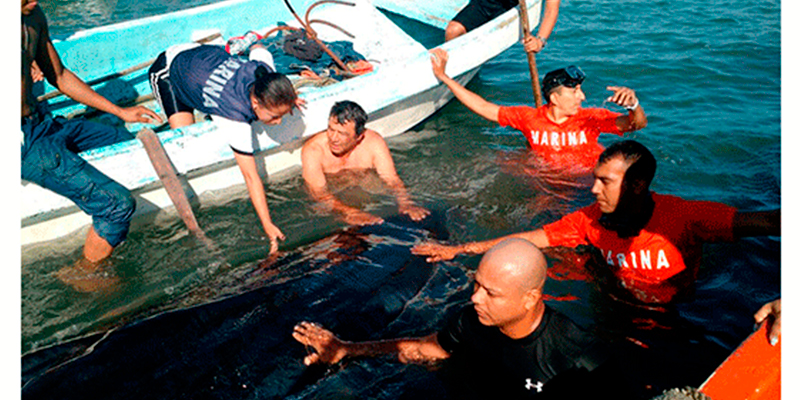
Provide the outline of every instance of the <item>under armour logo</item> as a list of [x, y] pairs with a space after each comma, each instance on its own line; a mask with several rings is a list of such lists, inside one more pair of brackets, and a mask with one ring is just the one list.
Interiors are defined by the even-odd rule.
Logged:
[[538, 380], [536, 384], [534, 384], [530, 378], [526, 378], [526, 384], [525, 386], [526, 390], [531, 390], [532, 388], [536, 388], [537, 392], [537, 393], [542, 392], [543, 387], [543, 383], [539, 381]]

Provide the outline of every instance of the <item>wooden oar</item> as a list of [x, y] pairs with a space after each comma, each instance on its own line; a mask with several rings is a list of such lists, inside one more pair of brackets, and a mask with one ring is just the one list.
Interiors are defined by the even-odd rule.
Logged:
[[152, 129], [148, 128], [144, 128], [138, 132], [137, 137], [142, 143], [161, 182], [168, 194], [180, 217], [186, 225], [190, 232], [199, 238], [205, 241], [207, 240], [203, 232], [200, 228], [184, 191], [178, 179], [174, 166], [165, 151], [160, 141]]
[[[88, 82], [87, 83], [90, 87], [116, 78], [122, 77], [151, 65], [155, 60], [155, 58], [120, 71], [112, 73]], [[45, 101], [62, 95], [63, 93], [58, 90], [54, 90], [37, 98], [38, 101]], [[222, 36], [219, 32], [194, 41], [197, 43], [204, 44]]]
[[[539, 84], [538, 69], [537, 71], [535, 56], [533, 52], [526, 52], [530, 71], [536, 107], [540, 107], [543, 103], [542, 98], [541, 88]], [[530, 32], [526, 0], [519, 0], [520, 10], [520, 17], [522, 25], [523, 33], [525, 39], [531, 36]]]

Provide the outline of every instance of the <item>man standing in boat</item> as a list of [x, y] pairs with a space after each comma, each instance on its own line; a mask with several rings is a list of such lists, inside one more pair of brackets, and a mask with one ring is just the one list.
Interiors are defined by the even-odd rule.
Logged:
[[[582, 398], [604, 393], [612, 387], [614, 375], [619, 376], [618, 370], [604, 368], [610, 365], [612, 351], [609, 346], [559, 312], [546, 305], [543, 300], [547, 263], [541, 251], [525, 240], [509, 239], [496, 244], [483, 256], [475, 275], [471, 304], [458, 311], [439, 332], [422, 337], [394, 339], [369, 342], [350, 342], [341, 340], [329, 331], [313, 323], [302, 322], [295, 326], [293, 336], [299, 342], [314, 349], [303, 361], [307, 366], [316, 363], [335, 364], [348, 357], [368, 357], [393, 356], [403, 363], [429, 364], [449, 359], [445, 371], [445, 381], [452, 382], [453, 398], [498, 398], [509, 399]], [[620, 394], [625, 387], [613, 388], [614, 394]], [[606, 373], [604, 380], [599, 373]]]
[[596, 197], [596, 202], [539, 229], [510, 235], [496, 239], [450, 246], [436, 243], [423, 243], [414, 247], [411, 253], [427, 256], [429, 262], [453, 259], [457, 254], [479, 254], [485, 252], [495, 244], [509, 237], [526, 239], [540, 248], [561, 246], [570, 247], [590, 245], [599, 250], [616, 285], [614, 295], [621, 295], [622, 299], [640, 304], [667, 304], [686, 295], [696, 279], [702, 255], [703, 242], [729, 241], [748, 236], [780, 236], [780, 210], [757, 212], [743, 212], [724, 204], [706, 201], [689, 201], [677, 197], [650, 192], [649, 187], [656, 171], [656, 160], [648, 149], [638, 142], [627, 140], [610, 145], [601, 155], [594, 170], [594, 184], [591, 190]]
[[430, 213], [426, 209], [416, 206], [410, 198], [402, 181], [397, 174], [390, 152], [383, 138], [377, 133], [365, 127], [368, 117], [366, 113], [357, 103], [350, 101], [342, 101], [334, 104], [330, 113], [327, 130], [316, 134], [305, 143], [302, 149], [302, 176], [313, 198], [335, 212], [341, 214], [347, 224], [357, 225], [378, 224], [384, 222], [381, 218], [345, 204], [334, 197], [327, 187], [326, 174], [334, 174], [345, 171], [364, 173], [374, 168], [380, 178], [394, 193], [397, 199], [399, 212], [408, 215], [414, 220], [421, 220]]
[[628, 110], [627, 116], [601, 108], [582, 108], [581, 103], [586, 99], [581, 86], [586, 77], [580, 69], [574, 66], [547, 72], [542, 83], [542, 94], [548, 103], [538, 108], [524, 106], [504, 107], [490, 102], [470, 91], [447, 75], [445, 71], [448, 55], [444, 49], [431, 49], [433, 74], [450, 89], [458, 100], [479, 116], [503, 126], [511, 126], [523, 133], [532, 149], [550, 165], [555, 167], [570, 168], [579, 173], [590, 171], [602, 149], [597, 140], [601, 132], [619, 135], [644, 128], [647, 123], [647, 118], [634, 91], [626, 87], [612, 86], [606, 88], [614, 93], [607, 100]]
[[[445, 41], [449, 41], [477, 28], [497, 17], [519, 4], [519, 0], [470, 0], [469, 4], [460, 11], [448, 24], [445, 30]], [[557, 21], [560, 5], [560, 0], [545, 0], [544, 14], [539, 25], [539, 29], [536, 35], [526, 35], [523, 44], [526, 52], [538, 53], [544, 48], [550, 36]]]
[[50, 115], [37, 100], [33, 93], [32, 65], [35, 61], [40, 72], [49, 83], [73, 100], [98, 110], [112, 114], [127, 122], [149, 122], [160, 119], [153, 111], [141, 106], [122, 108], [112, 103], [97, 93], [64, 66], [50, 39], [46, 17], [35, 0], [21, 0], [22, 22], [21, 75], [21, 177], [68, 198], [82, 210], [92, 216], [93, 221], [86, 238], [83, 251], [84, 262], [78, 263], [79, 273], [90, 273], [96, 270], [100, 261], [108, 257], [112, 252], [126, 237], [135, 208], [135, 202], [128, 189], [103, 174], [77, 155], [82, 151], [132, 139], [132, 135], [126, 130], [78, 119], [68, 120]]
[[168, 118], [170, 128], [174, 129], [194, 124], [194, 110], [199, 110], [211, 116], [219, 131], [227, 136], [236, 161], [242, 173], [252, 203], [262, 226], [271, 243], [270, 254], [277, 253], [279, 241], [285, 239], [283, 232], [272, 222], [263, 183], [259, 174], [254, 155], [257, 149], [255, 143], [253, 125], [260, 122], [266, 125], [280, 125], [283, 116], [304, 103], [297, 95], [289, 79], [282, 74], [276, 72], [270, 52], [262, 46], [254, 46], [250, 49], [248, 61], [232, 56], [221, 46], [188, 43], [174, 46], [161, 53], [149, 70], [150, 83], [154, 94]]

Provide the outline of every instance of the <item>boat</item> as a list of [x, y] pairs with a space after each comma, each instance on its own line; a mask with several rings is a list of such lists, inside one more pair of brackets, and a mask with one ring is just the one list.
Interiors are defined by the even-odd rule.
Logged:
[[[296, 27], [302, 26], [293, 10], [306, 11], [308, 21], [326, 21], [312, 26], [322, 41], [351, 40], [354, 46], [373, 66], [373, 71], [329, 86], [300, 89], [300, 97], [306, 101], [305, 109], [285, 119], [280, 126], [261, 126], [256, 157], [262, 177], [267, 181], [298, 171], [300, 166], [300, 150], [304, 139], [325, 129], [330, 108], [336, 101], [348, 99], [359, 103], [369, 115], [368, 127], [387, 137], [401, 134], [426, 119], [452, 99], [450, 91], [433, 76], [427, 50], [438, 45], [451, 53], [446, 72], [465, 85], [475, 76], [482, 65], [522, 39], [519, 11], [515, 8], [465, 35], [442, 45], [443, 33], [436, 44], [424, 44], [396, 24], [390, 16], [397, 16], [441, 30], [469, 0], [422, 2], [407, 0], [351, 0], [345, 4], [340, 1], [293, 0], [289, 2], [254, 0], [229, 0], [209, 5], [80, 31], [54, 43], [64, 65], [87, 82], [100, 82], [93, 88], [114, 103], [127, 105], [139, 101], [161, 113], [160, 106], [153, 100], [145, 66], [170, 45], [213, 39], [212, 43], [224, 44], [228, 38], [240, 36], [251, 30], [264, 34], [280, 23]], [[133, 134], [145, 128], [153, 128], [171, 161], [192, 204], [213, 205], [227, 189], [245, 184], [225, 138], [212, 121], [202, 121], [187, 127], [171, 130], [145, 124], [124, 124]], [[90, 164], [131, 190], [138, 204], [132, 225], [152, 220], [152, 215], [167, 215], [175, 209], [140, 141], [135, 139], [80, 153]], [[57, 238], [60, 245], [79, 246], [91, 219], [66, 198], [23, 180], [21, 203], [21, 243], [23, 251], [51, 245]], [[97, 113], [63, 96], [47, 99], [50, 112], [67, 117]], [[527, 0], [528, 20], [532, 28], [539, 23], [541, 0]], [[122, 124], [114, 115], [97, 116], [101, 122]], [[49, 93], [54, 89], [45, 83], [40, 92]]]
[[774, 345], [769, 344], [769, 334], [770, 324], [764, 322], [739, 345], [708, 377], [700, 386], [696, 388], [689, 386], [672, 388], [666, 391], [650, 400], [692, 400], [696, 399], [715, 400], [741, 399], [752, 400], [767, 400], [780, 399], [782, 391], [781, 377], [782, 371], [781, 364], [782, 342], [780, 341]]

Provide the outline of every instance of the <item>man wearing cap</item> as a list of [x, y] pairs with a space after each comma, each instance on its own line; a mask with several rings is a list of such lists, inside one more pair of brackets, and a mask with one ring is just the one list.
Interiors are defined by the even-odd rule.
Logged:
[[450, 78], [445, 72], [448, 55], [444, 49], [431, 49], [433, 74], [451, 89], [456, 98], [471, 110], [485, 119], [520, 130], [527, 139], [531, 148], [549, 164], [558, 167], [576, 168], [578, 173], [590, 171], [602, 149], [598, 142], [599, 133], [610, 133], [618, 135], [644, 128], [647, 123], [647, 118], [633, 90], [618, 86], [606, 87], [614, 93], [606, 100], [629, 110], [626, 115], [599, 108], [580, 108], [585, 96], [581, 87], [586, 75], [577, 67], [571, 66], [546, 73], [542, 85], [542, 93], [548, 104], [538, 108], [526, 106], [503, 107], [487, 101]]
[[451, 259], [460, 254], [481, 254], [497, 243], [510, 237], [526, 239], [540, 248], [560, 246], [571, 247], [590, 245], [598, 250], [606, 264], [600, 272], [613, 276], [613, 296], [642, 304], [664, 304], [674, 302], [690, 293], [696, 279], [702, 256], [702, 246], [704, 242], [728, 241], [750, 236], [780, 236], [780, 210], [743, 212], [725, 204], [707, 201], [692, 201], [673, 196], [651, 192], [649, 187], [656, 171], [656, 159], [645, 146], [633, 140], [625, 140], [613, 144], [603, 151], [594, 170], [594, 184], [591, 190], [596, 198], [596, 202], [539, 229], [518, 233], [495, 239], [450, 246], [431, 242], [420, 244], [411, 249], [413, 254], [428, 256], [426, 261], [433, 262]]

